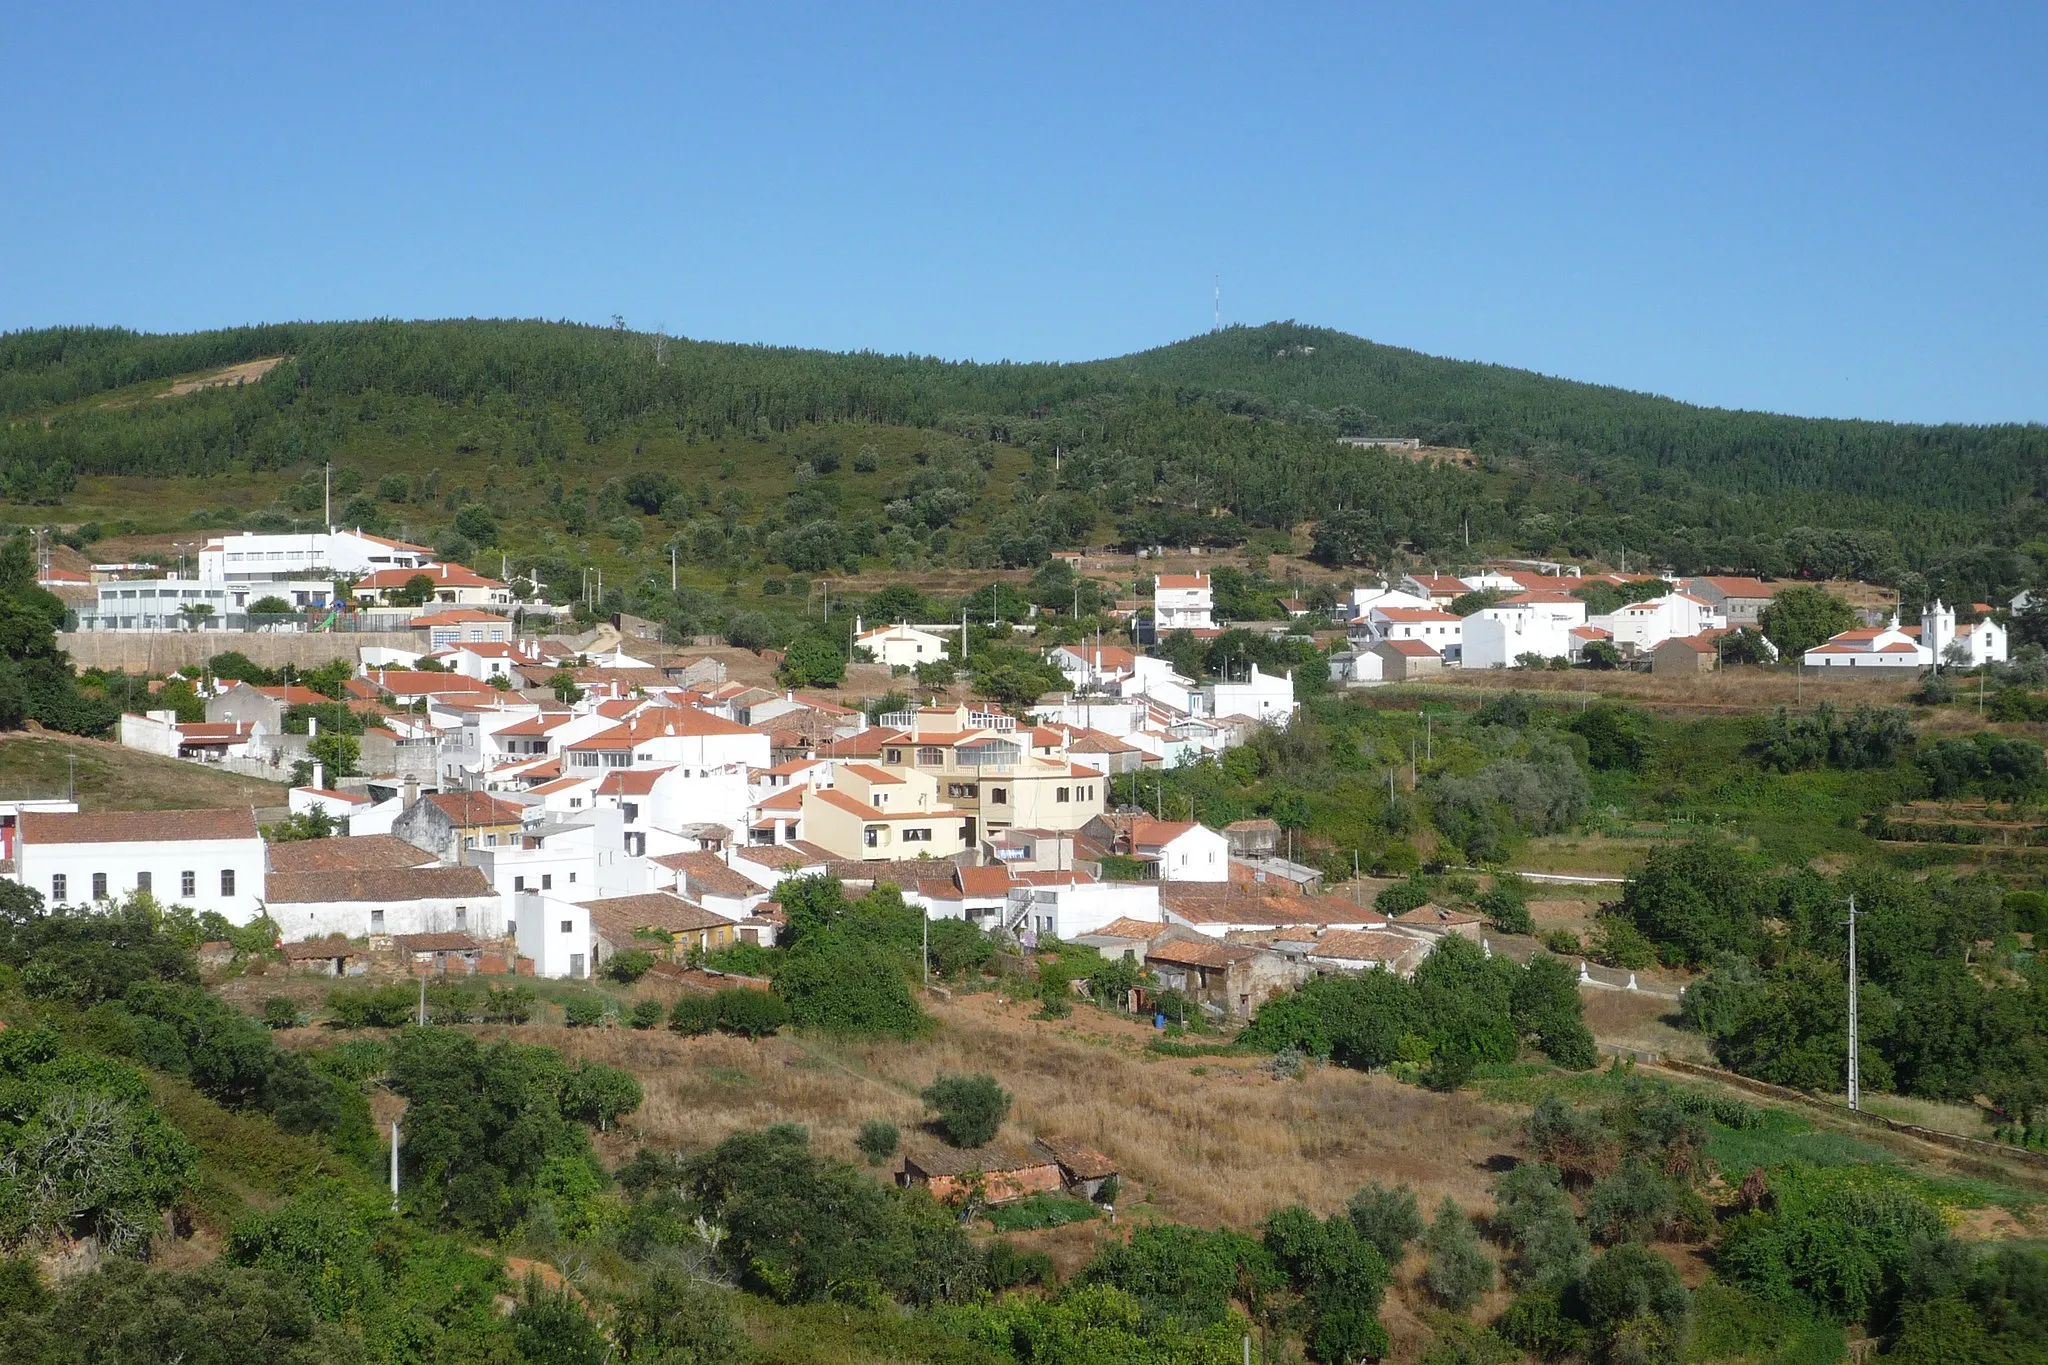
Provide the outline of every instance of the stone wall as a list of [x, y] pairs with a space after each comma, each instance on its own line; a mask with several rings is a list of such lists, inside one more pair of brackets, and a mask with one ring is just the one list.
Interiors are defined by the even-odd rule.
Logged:
[[358, 649], [365, 646], [409, 650], [417, 648], [411, 632], [307, 633], [260, 633], [209, 631], [141, 632], [62, 632], [57, 639], [76, 667], [158, 674], [199, 667], [215, 654], [232, 651], [242, 653], [260, 666], [272, 668], [287, 664], [302, 668], [314, 668], [341, 658], [354, 662]]

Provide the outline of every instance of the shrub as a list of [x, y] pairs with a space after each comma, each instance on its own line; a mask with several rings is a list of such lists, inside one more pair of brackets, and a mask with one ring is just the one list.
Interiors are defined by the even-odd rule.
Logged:
[[1360, 1188], [1347, 1203], [1347, 1211], [1359, 1233], [1378, 1250], [1389, 1265], [1397, 1265], [1404, 1257], [1408, 1243], [1423, 1233], [1424, 1225], [1414, 1193], [1406, 1183], [1391, 1188], [1376, 1181]]
[[417, 994], [415, 989], [400, 982], [377, 987], [352, 986], [334, 989], [327, 997], [327, 1007], [338, 1025], [345, 1028], [398, 1028], [415, 1021], [417, 1013]]
[[299, 1023], [299, 1012], [295, 1003], [287, 997], [267, 997], [263, 1003], [263, 1023], [273, 1029], [294, 1028]]
[[717, 1010], [717, 1026], [721, 1031], [754, 1039], [772, 1035], [789, 1022], [788, 1006], [780, 997], [770, 992], [748, 988], [729, 988], [716, 993], [714, 1000]]
[[1559, 1290], [1576, 1280], [1584, 1269], [1590, 1252], [1558, 1168], [1545, 1162], [1527, 1160], [1495, 1181], [1496, 1212], [1493, 1223], [1515, 1254], [1509, 1266], [1508, 1277], [1517, 1287]]
[[1588, 1204], [1587, 1223], [1595, 1238], [1606, 1244], [1652, 1239], [1676, 1211], [1676, 1200], [1671, 1186], [1664, 1178], [1639, 1161], [1632, 1161], [1593, 1187]]
[[1535, 925], [1524, 901], [1511, 890], [1497, 884], [1478, 897], [1477, 906], [1495, 930], [1506, 934], [1531, 935], [1535, 934]]
[[1469, 1219], [1447, 1194], [1421, 1241], [1429, 1259], [1422, 1280], [1429, 1293], [1447, 1308], [1459, 1314], [1468, 1311], [1494, 1284], [1494, 1267]]
[[629, 1015], [631, 1027], [640, 1030], [650, 1030], [660, 1025], [666, 1012], [660, 1001], [652, 999], [642, 999], [635, 1003]]
[[606, 975], [622, 983], [630, 985], [636, 982], [654, 965], [656, 958], [651, 951], [636, 948], [618, 952], [606, 964]]
[[1582, 945], [1577, 935], [1567, 930], [1560, 929], [1547, 932], [1542, 937], [1542, 942], [1547, 951], [1560, 956], [1575, 957], [1582, 955]]
[[533, 988], [523, 985], [491, 986], [487, 994], [485, 1007], [487, 1022], [525, 1023], [531, 1018], [535, 1003]]
[[863, 1123], [856, 1137], [856, 1146], [864, 1155], [871, 1166], [879, 1167], [898, 1151], [900, 1136], [898, 1126], [885, 1120], [870, 1119]]
[[1038, 994], [1042, 1014], [1049, 1018], [1064, 1018], [1072, 1013], [1072, 971], [1063, 958], [1056, 958], [1050, 961], [1041, 962], [1038, 975]]
[[1592, 941], [1588, 946], [1588, 955], [1604, 965], [1632, 971], [1651, 967], [1657, 960], [1656, 946], [1631, 922], [1617, 914], [1599, 918]]
[[1496, 1332], [1511, 1344], [1545, 1361], [1559, 1361], [1575, 1355], [1585, 1346], [1587, 1333], [1583, 1326], [1565, 1314], [1556, 1295], [1544, 1293], [1525, 1293], [1517, 1296], [1494, 1325]]
[[1428, 885], [1418, 872], [1383, 889], [1375, 896], [1375, 909], [1381, 914], [1390, 918], [1417, 908], [1429, 902], [1432, 894]]
[[987, 1251], [987, 1276], [991, 1288], [998, 1291], [1029, 1285], [1050, 1283], [1054, 1275], [1054, 1267], [1049, 1254], [1043, 1251], [1019, 1252], [1007, 1238], [997, 1237], [989, 1245]]
[[604, 996], [591, 992], [584, 992], [569, 997], [563, 1003], [565, 1023], [571, 1027], [594, 1027], [602, 1025], [611, 1012], [610, 1003]]
[[1011, 1097], [989, 1074], [953, 1075], [942, 1074], [920, 1093], [924, 1103], [938, 1113], [937, 1127], [950, 1144], [965, 1148], [980, 1147], [994, 1139], [1010, 1109]]
[[718, 1020], [718, 1002], [713, 994], [690, 993], [677, 998], [670, 1012], [669, 1027], [674, 1031], [689, 1036], [707, 1034], [715, 1028]]
[[1594, 1332], [1604, 1341], [1609, 1358], [1673, 1362], [1677, 1357], [1691, 1298], [1666, 1260], [1640, 1245], [1630, 1243], [1613, 1248], [1594, 1261], [1579, 1290]]

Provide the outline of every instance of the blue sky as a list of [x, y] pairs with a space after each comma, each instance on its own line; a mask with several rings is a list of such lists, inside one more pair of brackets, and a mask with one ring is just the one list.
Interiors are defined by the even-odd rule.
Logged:
[[1141, 349], [1207, 329], [1217, 273], [1227, 322], [1297, 318], [1404, 346], [1739, 407], [1918, 420], [2048, 420], [2048, 96], [2048, 7], [1834, 5], [822, 6], [387, 6], [9, 6], [0, 17], [0, 329], [89, 321], [163, 330], [293, 318], [478, 315], [610, 318], [696, 337], [992, 359], [1084, 359]]

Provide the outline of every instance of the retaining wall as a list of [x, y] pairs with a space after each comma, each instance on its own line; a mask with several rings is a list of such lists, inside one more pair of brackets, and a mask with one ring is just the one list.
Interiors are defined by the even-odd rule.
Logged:
[[359, 647], [375, 647], [410, 650], [418, 648], [412, 632], [302, 633], [257, 633], [213, 631], [143, 632], [96, 631], [59, 633], [58, 642], [78, 669], [96, 668], [137, 673], [160, 673], [200, 667], [215, 654], [232, 651], [240, 652], [262, 667], [273, 668], [287, 664], [310, 669], [340, 659], [355, 661]]

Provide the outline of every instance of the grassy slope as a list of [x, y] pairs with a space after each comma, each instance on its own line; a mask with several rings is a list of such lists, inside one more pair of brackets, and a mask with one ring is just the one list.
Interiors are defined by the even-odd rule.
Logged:
[[206, 768], [198, 765], [126, 749], [114, 743], [50, 734], [15, 734], [0, 735], [0, 797], [62, 797], [69, 789], [75, 760], [77, 798], [83, 811], [109, 811], [251, 806], [261, 809], [283, 806], [285, 785]]

